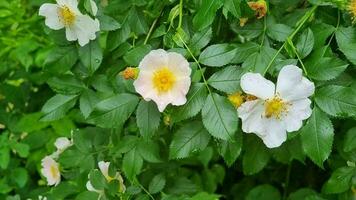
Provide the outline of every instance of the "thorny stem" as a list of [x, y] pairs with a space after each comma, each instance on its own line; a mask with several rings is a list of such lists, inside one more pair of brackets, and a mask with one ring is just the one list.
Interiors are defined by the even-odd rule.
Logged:
[[283, 44], [276, 53], [271, 60], [267, 66], [263, 74], [264, 75], [265, 75], [279, 54], [285, 46], [288, 40], [288, 39], [292, 41], [293, 38], [299, 31], [305, 23], [312, 15], [318, 6], [316, 5], [315, 5], [297, 22], [297, 27], [292, 33], [285, 41]]

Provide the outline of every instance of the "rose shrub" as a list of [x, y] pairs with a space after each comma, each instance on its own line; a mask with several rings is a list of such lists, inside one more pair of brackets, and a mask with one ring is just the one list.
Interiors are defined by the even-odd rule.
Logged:
[[211, 200], [216, 199], [277, 200], [347, 200], [356, 199], [356, 61], [356, 0], [113, 0], [13, 0], [0, 2], [0, 151], [0, 199], [12, 200], [29, 199], [74, 199], [78, 200], [117, 199]]

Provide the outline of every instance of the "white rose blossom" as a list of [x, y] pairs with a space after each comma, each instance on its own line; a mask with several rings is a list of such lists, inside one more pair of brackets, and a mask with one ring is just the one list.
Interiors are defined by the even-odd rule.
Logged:
[[60, 183], [61, 179], [61, 176], [59, 168], [59, 164], [50, 156], [45, 156], [41, 161], [41, 165], [42, 167], [41, 172], [43, 176], [47, 179], [47, 184], [56, 186]]
[[51, 154], [51, 157], [57, 159], [61, 153], [65, 151], [68, 148], [73, 145], [73, 141], [68, 139], [69, 138], [64, 137], [61, 137], [57, 138], [54, 144], [57, 149], [54, 153]]
[[173, 52], [167, 52], [161, 48], [157, 50], [153, 50], [145, 56], [139, 64], [139, 73], [137, 78], [133, 83], [136, 91], [147, 101], [153, 100], [157, 105], [160, 112], [163, 112], [168, 104], [177, 105], [182, 105], [186, 103], [186, 95], [188, 92], [191, 82], [190, 76], [191, 72], [188, 61], [180, 54]]
[[[45, 23], [48, 27], [52, 29], [57, 30], [64, 28], [66, 33], [66, 37], [68, 41], [74, 41], [78, 40], [80, 46], [86, 45], [90, 40], [94, 40], [96, 38], [96, 34], [100, 29], [100, 25], [98, 19], [92, 19], [89, 15], [84, 15], [79, 11], [78, 7], [78, 0], [56, 0], [57, 4], [45, 3], [40, 7], [39, 11], [39, 15], [46, 17]], [[97, 8], [94, 2], [90, 2], [93, 12], [97, 13]]]
[[[123, 182], [123, 179], [120, 173], [118, 172], [116, 172], [115, 177], [113, 177], [109, 176], [109, 170], [110, 162], [108, 162], [100, 161], [99, 163], [98, 161], [98, 166], [101, 172], [105, 178], [107, 182], [110, 182], [114, 180], [118, 180], [120, 184], [119, 183], [119, 187], [118, 191], [122, 193], [126, 192], [126, 188]], [[90, 180], [86, 182], [86, 187], [88, 191], [96, 192], [102, 195], [104, 192], [105, 191], [95, 189], [90, 182]]]
[[242, 121], [242, 130], [247, 133], [254, 133], [263, 140], [264, 144], [271, 149], [280, 146], [287, 138], [287, 132], [291, 132], [299, 130], [302, 126], [302, 121], [310, 117], [312, 110], [310, 107], [311, 101], [307, 98], [314, 93], [315, 88], [314, 83], [310, 81], [302, 75], [302, 70], [296, 66], [292, 65], [287, 65], [282, 68], [278, 77], [276, 87], [274, 83], [266, 79], [258, 73], [247, 73], [242, 76], [240, 82], [242, 90], [247, 94], [256, 96], [257, 100], [248, 101], [242, 104], [238, 109], [238, 114]]

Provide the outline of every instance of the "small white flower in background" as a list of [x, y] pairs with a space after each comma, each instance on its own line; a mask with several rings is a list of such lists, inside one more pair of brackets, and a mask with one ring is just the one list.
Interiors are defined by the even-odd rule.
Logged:
[[54, 144], [57, 149], [54, 153], [51, 154], [51, 157], [57, 159], [61, 153], [65, 151], [68, 148], [73, 145], [73, 141], [68, 139], [69, 138], [64, 137], [61, 137], [57, 138]]
[[60, 137], [58, 138], [57, 138], [54, 144], [56, 146], [57, 150], [58, 151], [62, 152], [68, 148], [73, 145], [73, 142], [66, 137]]
[[38, 200], [47, 200], [47, 197], [39, 195], [38, 198]]
[[[100, 30], [99, 21], [96, 19], [92, 19], [89, 15], [84, 15], [79, 11], [78, 7], [78, 0], [57, 0], [57, 4], [46, 3], [42, 5], [39, 10], [39, 15], [46, 17], [45, 24], [50, 28], [56, 30], [60, 29], [65, 28], [66, 33], [66, 37], [68, 41], [74, 41], [78, 40], [80, 46], [86, 45], [90, 40], [94, 40], [96, 38], [96, 34], [94, 34]], [[92, 5], [96, 2], [90, 2], [93, 11], [97, 12], [97, 7]]]
[[47, 184], [49, 185], [53, 185], [57, 186], [60, 182], [61, 181], [61, 177], [59, 169], [59, 165], [51, 156], [47, 156], [42, 159], [41, 164], [42, 167], [41, 172], [43, 175], [47, 180]]
[[282, 68], [277, 79], [277, 85], [266, 79], [257, 73], [247, 73], [242, 76], [240, 82], [242, 90], [246, 93], [257, 97], [258, 99], [243, 103], [238, 109], [238, 114], [242, 121], [242, 130], [247, 133], [254, 133], [261, 138], [267, 147], [272, 148], [280, 146], [287, 138], [287, 132], [291, 132], [299, 130], [302, 126], [302, 121], [310, 117], [312, 111], [310, 107], [311, 101], [307, 98], [314, 93], [314, 83], [302, 76], [302, 70], [296, 66], [292, 65], [287, 65]]
[[167, 52], [161, 48], [157, 50], [153, 50], [145, 56], [139, 65], [139, 73], [137, 78], [133, 83], [136, 91], [147, 101], [153, 100], [157, 105], [160, 112], [164, 110], [168, 104], [177, 105], [182, 105], [186, 103], [186, 95], [189, 89], [191, 82], [190, 76], [191, 72], [188, 61], [180, 54], [173, 52]]
[[[126, 188], [123, 182], [123, 179], [120, 173], [118, 172], [116, 172], [115, 177], [113, 177], [109, 176], [109, 170], [110, 162], [108, 162], [100, 161], [99, 163], [98, 161], [98, 166], [101, 172], [107, 181], [108, 182], [110, 182], [114, 180], [118, 180], [120, 184], [119, 185], [119, 192], [124, 193], [126, 190]], [[89, 180], [86, 184], [87, 190], [90, 191], [96, 192], [102, 194], [103, 192], [103, 191], [95, 189], [90, 182]]]

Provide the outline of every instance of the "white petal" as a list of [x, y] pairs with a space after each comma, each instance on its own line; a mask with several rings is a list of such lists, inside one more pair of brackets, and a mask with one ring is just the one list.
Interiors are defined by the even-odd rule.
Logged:
[[240, 119], [241, 117], [242, 123], [242, 130], [246, 133], [262, 133], [264, 129], [264, 120], [263, 116], [264, 110], [263, 101], [261, 100], [255, 100], [253, 101], [248, 101], [242, 104], [238, 109], [238, 115]]
[[152, 72], [150, 72], [140, 71], [138, 76], [136, 80], [135, 80], [133, 84], [137, 93], [138, 93], [147, 101], [152, 100], [150, 99], [156, 98], [157, 94], [155, 93], [157, 93], [152, 84]]
[[109, 172], [108, 174], [109, 170], [110, 162], [108, 162], [100, 161], [99, 163], [98, 161], [98, 166], [100, 170], [104, 176], [106, 178], [110, 177], [109, 176]]
[[72, 145], [71, 141], [68, 138], [64, 137], [60, 137], [58, 138], [57, 138], [54, 144], [56, 146], [57, 150], [62, 151], [63, 151]]
[[86, 186], [87, 190], [90, 191], [94, 192], [101, 193], [102, 191], [95, 189], [90, 182], [91, 181], [87, 181]]
[[265, 100], [274, 96], [275, 88], [275, 87], [274, 83], [264, 78], [261, 74], [257, 73], [245, 73], [241, 78], [240, 84], [243, 91], [248, 94], [253, 95], [264, 100]]
[[72, 29], [74, 28], [68, 27], [66, 29], [66, 39], [69, 41], [74, 41], [78, 39], [75, 30]]
[[62, 29], [64, 26], [64, 24], [60, 22], [60, 19], [58, 15], [58, 5], [54, 4], [46, 3], [42, 5], [41, 6], [39, 10], [39, 14], [40, 16], [44, 16], [46, 18], [45, 20], [45, 24], [50, 28], [56, 30]]
[[310, 96], [314, 93], [314, 89], [315, 89], [314, 83], [303, 77], [301, 69], [294, 65], [287, 65], [282, 68], [279, 74], [277, 82], [276, 91], [282, 98], [288, 101], [302, 99], [306, 98]]
[[284, 126], [282, 122], [279, 120], [272, 118], [268, 119], [267, 118], [265, 125], [265, 133], [261, 138], [266, 146], [269, 148], [273, 148], [278, 147], [284, 142], [285, 142], [287, 138], [287, 134]]
[[96, 4], [95, 1], [91, 0], [90, 1], [91, 9], [94, 16], [96, 16], [98, 9]]
[[296, 131], [300, 129], [302, 126], [302, 121], [310, 117], [312, 113], [312, 110], [310, 106], [311, 102], [309, 99], [300, 99], [302, 100], [293, 101], [288, 111], [287, 115], [283, 120], [285, 124], [285, 126], [288, 132]]
[[96, 31], [97, 33], [100, 29], [100, 25], [98, 20], [96, 18], [95, 20], [90, 17], [87, 15], [78, 15], [80, 16], [76, 16], [75, 22], [72, 28], [72, 30], [76, 33], [80, 46], [85, 46], [90, 40], [94, 40], [96, 37]]
[[174, 70], [175, 75], [180, 76], [190, 76], [191, 72], [191, 67], [190, 69], [189, 63], [182, 55], [174, 52], [169, 52], [168, 55], [168, 68], [170, 68], [173, 72]]
[[156, 49], [158, 50], [153, 50], [148, 53], [142, 60], [139, 64], [140, 71], [153, 71], [161, 67], [167, 67], [168, 65], [168, 55], [166, 51], [162, 49]]

